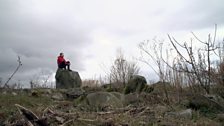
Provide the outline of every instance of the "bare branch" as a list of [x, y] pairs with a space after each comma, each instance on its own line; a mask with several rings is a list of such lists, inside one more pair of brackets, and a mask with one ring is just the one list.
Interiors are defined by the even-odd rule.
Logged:
[[185, 46], [181, 45], [173, 36], [172, 39], [173, 39], [175, 43], [177, 43], [180, 47], [185, 48]]
[[[185, 57], [182, 55], [179, 50], [176, 46], [172, 40], [169, 34], [168, 34], [168, 37], [175, 50], [176, 50], [176, 51], [187, 62], [190, 63]], [[184, 48], [187, 49], [186, 47]], [[186, 45], [185, 45], [186, 46]]]
[[214, 36], [212, 44], [214, 46], [216, 39], [217, 28], [217, 24], [215, 24]]
[[22, 65], [22, 63], [19, 55], [18, 57], [18, 61], [17, 59], [18, 65], [16, 69], [6, 82], [5, 81], [4, 88], [6, 87], [9, 88], [8, 84], [7, 86], [8, 83], [19, 69]]
[[206, 44], [206, 42], [204, 42], [197, 37], [193, 32], [191, 32], [194, 37], [200, 42], [204, 44]]

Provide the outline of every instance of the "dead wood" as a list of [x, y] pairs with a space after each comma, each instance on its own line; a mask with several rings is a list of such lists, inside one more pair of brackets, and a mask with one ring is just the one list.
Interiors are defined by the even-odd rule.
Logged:
[[18, 104], [15, 104], [15, 105], [19, 110], [21, 114], [23, 114], [26, 119], [32, 123], [33, 126], [35, 123], [39, 126], [48, 126], [47, 123], [46, 119], [40, 118], [30, 110]]

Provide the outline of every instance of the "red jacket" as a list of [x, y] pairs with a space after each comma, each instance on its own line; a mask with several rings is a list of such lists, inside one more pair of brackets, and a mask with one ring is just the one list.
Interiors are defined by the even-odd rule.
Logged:
[[67, 63], [66, 62], [66, 61], [63, 56], [58, 56], [58, 57], [57, 61], [58, 65], [62, 63], [63, 62]]

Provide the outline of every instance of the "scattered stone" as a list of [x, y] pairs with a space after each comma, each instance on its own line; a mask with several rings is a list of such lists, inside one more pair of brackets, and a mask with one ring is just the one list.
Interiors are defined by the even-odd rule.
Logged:
[[71, 99], [75, 99], [79, 97], [84, 95], [85, 94], [85, 90], [84, 92], [81, 88], [75, 88], [70, 91], [65, 93], [67, 98]]
[[192, 119], [192, 109], [188, 109], [186, 110], [180, 111], [179, 113], [179, 117], [187, 119]]
[[55, 93], [57, 94], [53, 94], [51, 98], [54, 100], [60, 100], [58, 101], [64, 100], [64, 98], [62, 94], [60, 93]]
[[58, 122], [62, 124], [63, 123], [65, 122], [65, 119], [61, 117], [57, 116], [55, 118]]
[[172, 118], [179, 118], [188, 119], [192, 119], [192, 110], [190, 109], [186, 109], [188, 110], [185, 110], [177, 112], [169, 112], [165, 113], [165, 118], [169, 118], [167, 119]]
[[58, 69], [56, 73], [56, 77], [55, 75], [56, 81], [56, 88], [62, 88], [66, 89], [71, 88], [80, 88], [82, 83], [82, 81], [80, 77], [78, 72], [74, 71], [71, 71], [62, 69]]

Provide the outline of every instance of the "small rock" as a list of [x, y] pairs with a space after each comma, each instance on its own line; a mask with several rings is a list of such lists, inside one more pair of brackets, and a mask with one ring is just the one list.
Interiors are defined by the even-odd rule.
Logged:
[[165, 115], [166, 118], [178, 118], [191, 119], [192, 117], [192, 110], [190, 109], [186, 109], [188, 110], [185, 110], [177, 112], [167, 112]]
[[12, 93], [13, 96], [17, 96], [17, 93], [13, 92]]
[[51, 98], [55, 100], [60, 100], [58, 101], [63, 100], [64, 100], [64, 98], [62, 94], [60, 93], [59, 93], [52, 95], [52, 97]]
[[66, 97], [70, 99], [75, 99], [85, 94], [86, 93], [82, 90], [80, 89], [82, 88], [73, 88], [75, 89], [71, 89], [73, 90], [66, 93]]
[[179, 115], [181, 118], [190, 119], [192, 118], [192, 110], [190, 109], [186, 109], [188, 110], [184, 110], [180, 112], [179, 111]]
[[56, 115], [55, 119], [62, 124], [63, 122], [64, 124], [65, 119], [61, 117], [57, 116]]

